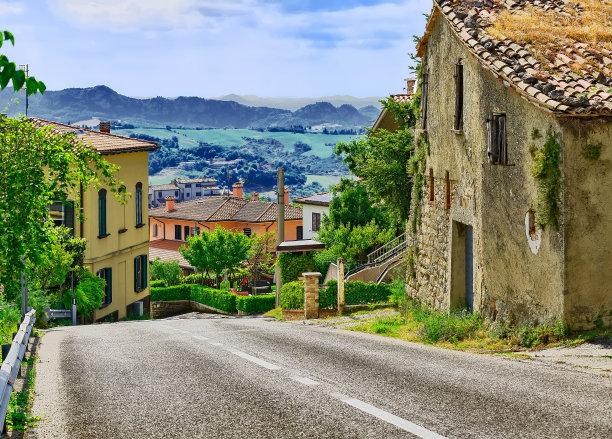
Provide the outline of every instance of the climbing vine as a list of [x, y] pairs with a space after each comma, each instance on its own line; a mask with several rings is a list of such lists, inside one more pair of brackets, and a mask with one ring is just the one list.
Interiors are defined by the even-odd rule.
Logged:
[[532, 166], [532, 174], [538, 184], [538, 194], [536, 200], [536, 223], [541, 226], [551, 226], [557, 231], [559, 227], [560, 207], [562, 180], [562, 175], [560, 166], [562, 161], [561, 156], [561, 146], [558, 140], [560, 134], [549, 131], [547, 135], [547, 139], [542, 148], [534, 151], [533, 156], [534, 162]]
[[421, 224], [421, 204], [423, 193], [423, 189], [425, 182], [425, 178], [426, 160], [427, 152], [430, 148], [428, 139], [426, 135], [422, 134], [417, 139], [417, 145], [409, 163], [409, 168], [408, 172], [412, 175], [413, 180], [411, 213], [410, 214], [411, 232], [416, 234], [418, 226]]

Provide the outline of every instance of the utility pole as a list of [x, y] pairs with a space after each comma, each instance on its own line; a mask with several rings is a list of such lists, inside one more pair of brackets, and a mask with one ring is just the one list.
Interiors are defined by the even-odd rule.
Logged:
[[[284, 201], [284, 169], [279, 166], [277, 176], [277, 205], [278, 209], [277, 224], [277, 248], [284, 240], [284, 212], [285, 208]], [[282, 287], [282, 274], [280, 264], [276, 263], [275, 267], [276, 289], [276, 307], [280, 307], [280, 290]], [[279, 255], [277, 251], [277, 261]]]
[[[27, 64], [23, 65], [20, 65], [19, 67], [20, 69], [25, 71], [26, 81], [29, 76], [29, 65]], [[26, 98], [25, 113], [26, 119], [28, 116], [29, 100], [29, 96], [26, 88]]]

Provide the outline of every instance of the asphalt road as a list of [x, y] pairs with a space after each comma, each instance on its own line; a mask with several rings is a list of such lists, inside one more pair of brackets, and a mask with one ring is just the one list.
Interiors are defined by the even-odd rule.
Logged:
[[41, 339], [33, 414], [46, 418], [28, 434], [28, 438], [395, 438], [404, 437], [445, 438], [612, 438], [612, 378], [562, 369], [546, 363], [449, 351], [370, 335], [263, 319], [213, 317], [116, 323], [51, 330]]

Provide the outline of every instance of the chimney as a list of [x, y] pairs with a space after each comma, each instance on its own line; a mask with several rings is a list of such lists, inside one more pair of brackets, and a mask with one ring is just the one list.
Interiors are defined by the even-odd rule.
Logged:
[[285, 186], [284, 193], [284, 203], [285, 205], [289, 205], [289, 196], [290, 188], [286, 187]]
[[243, 194], [243, 184], [239, 182], [233, 184], [233, 196], [237, 198], [242, 198]]
[[257, 192], [252, 192], [251, 196], [251, 200], [254, 201], [259, 201], [259, 193]]
[[173, 196], [166, 196], [165, 199], [166, 203], [165, 207], [167, 212], [171, 212], [175, 211], [175, 197]]
[[416, 79], [414, 78], [406, 78], [406, 94], [411, 95], [413, 95], [415, 90]]
[[105, 133], [110, 133], [111, 131], [111, 125], [110, 121], [100, 121], [99, 126], [99, 131]]

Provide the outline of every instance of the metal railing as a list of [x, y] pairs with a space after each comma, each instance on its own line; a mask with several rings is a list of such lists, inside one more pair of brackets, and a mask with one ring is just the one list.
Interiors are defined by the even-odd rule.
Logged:
[[20, 370], [22, 360], [27, 349], [29, 340], [36, 317], [35, 310], [31, 309], [25, 316], [20, 326], [19, 330], [14, 338], [9, 352], [2, 364], [0, 371], [0, 428], [4, 429], [6, 415], [12, 391], [18, 374]]
[[368, 264], [377, 264], [385, 261], [405, 251], [407, 247], [406, 233], [404, 233], [375, 250], [368, 255]]

